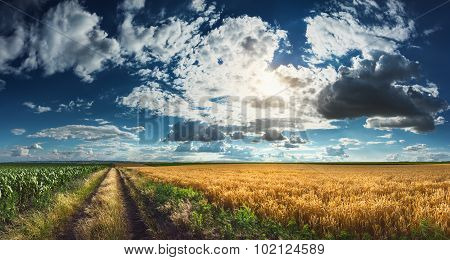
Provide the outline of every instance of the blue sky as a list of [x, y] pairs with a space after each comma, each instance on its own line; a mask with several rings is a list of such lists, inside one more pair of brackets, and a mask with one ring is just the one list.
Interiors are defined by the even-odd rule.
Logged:
[[94, 1], [15, 0], [0, 4], [0, 161], [118, 160], [151, 161], [450, 161], [449, 127], [447, 122], [450, 93], [448, 76], [450, 36], [450, 21], [446, 16], [450, 7], [445, 1], [352, 0], [344, 1], [257, 1], [218, 1], [196, 0], [174, 1], [129, 0], [109, 1], [107, 5]]

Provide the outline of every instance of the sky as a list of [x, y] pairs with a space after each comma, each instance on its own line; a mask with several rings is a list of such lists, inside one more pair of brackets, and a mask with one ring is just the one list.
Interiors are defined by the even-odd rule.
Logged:
[[101, 1], [0, 0], [0, 162], [27, 161], [71, 161], [88, 160], [168, 162], [227, 161], [282, 162], [385, 161], [450, 161], [449, 115], [450, 21], [450, 1], [438, 0], [421, 1], [377, 0], [315, 1], [281, 1], [137, 0]]

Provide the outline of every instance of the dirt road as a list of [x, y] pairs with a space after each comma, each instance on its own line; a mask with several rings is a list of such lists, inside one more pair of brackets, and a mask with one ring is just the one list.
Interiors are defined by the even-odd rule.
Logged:
[[131, 196], [129, 184], [127, 185], [124, 174], [115, 168], [111, 168], [106, 174], [102, 182], [83, 204], [78, 211], [65, 226], [62, 232], [58, 235], [58, 239], [64, 239], [68, 240], [79, 239], [131, 239], [135, 240], [152, 238], [148, 229], [142, 218], [136, 202]]

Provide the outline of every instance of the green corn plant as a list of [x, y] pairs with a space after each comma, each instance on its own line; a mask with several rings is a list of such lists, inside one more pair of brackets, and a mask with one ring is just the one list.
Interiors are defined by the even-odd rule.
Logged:
[[8, 166], [0, 166], [0, 227], [12, 220], [18, 213], [43, 205], [51, 200], [53, 194], [58, 191], [63, 191], [69, 188], [73, 182], [103, 168], [105, 166], [97, 165], [47, 165], [43, 166], [25, 165], [20, 165]]

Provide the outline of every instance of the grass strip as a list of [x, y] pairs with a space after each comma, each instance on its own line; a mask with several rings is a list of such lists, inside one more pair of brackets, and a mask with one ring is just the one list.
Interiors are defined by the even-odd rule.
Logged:
[[101, 240], [122, 240], [129, 239], [129, 232], [128, 222], [126, 216], [124, 201], [120, 189], [120, 177], [116, 169], [111, 169], [104, 180], [100, 185], [90, 204], [84, 209], [85, 217], [77, 221], [75, 228], [75, 238], [78, 239]]

